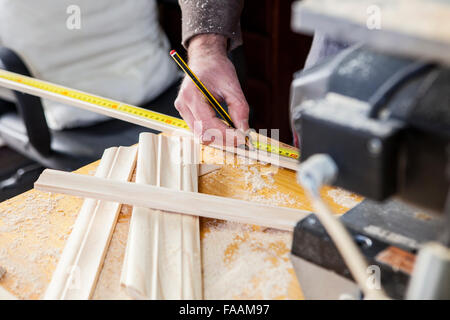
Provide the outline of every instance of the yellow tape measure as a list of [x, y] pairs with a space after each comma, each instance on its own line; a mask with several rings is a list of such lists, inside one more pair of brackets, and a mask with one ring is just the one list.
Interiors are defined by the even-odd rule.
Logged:
[[273, 145], [267, 144], [257, 141], [251, 141], [253, 146], [257, 149], [265, 151], [271, 153], [278, 154], [281, 156], [295, 159], [299, 159], [300, 154], [299, 153], [298, 149], [297, 149], [293, 147], [277, 147]]
[[[52, 99], [71, 105], [82, 107], [75, 102], [80, 101], [100, 108], [95, 109], [87, 108], [86, 109], [96, 112], [102, 113], [100, 109], [113, 110], [117, 118], [127, 121], [129, 121], [128, 117], [121, 117], [119, 113], [145, 119], [151, 120], [157, 124], [158, 123], [165, 127], [169, 126], [176, 129], [190, 130], [186, 122], [178, 118], [170, 116], [131, 105], [126, 104], [94, 95], [54, 84], [34, 78], [3, 70], [0, 69], [0, 78], [9, 82], [1, 82], [0, 85], [10, 89], [27, 93], [45, 98]], [[257, 141], [252, 141], [253, 146], [257, 149], [281, 155], [281, 156], [295, 159], [299, 159], [299, 153], [297, 149], [293, 147], [279, 147], [262, 143]], [[159, 126], [153, 128], [158, 130]], [[113, 117], [115, 115], [107, 114]]]

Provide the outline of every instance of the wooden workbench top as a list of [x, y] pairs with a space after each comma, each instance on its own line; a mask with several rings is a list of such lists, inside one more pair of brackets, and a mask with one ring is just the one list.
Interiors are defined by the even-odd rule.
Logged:
[[[294, 273], [289, 257], [292, 233], [211, 219], [201, 219], [201, 235], [204, 299], [302, 299], [302, 294]], [[83, 200], [75, 197], [41, 192], [36, 190], [32, 190], [0, 204], [0, 265], [8, 271], [0, 283], [3, 287], [20, 298], [27, 299], [38, 299], [42, 297], [50, 280]], [[296, 184], [295, 172], [267, 165], [242, 163], [242, 159], [235, 158], [218, 170], [200, 178], [199, 183], [199, 192], [209, 194], [307, 210], [313, 210], [302, 189]], [[93, 299], [127, 299], [126, 294], [119, 288], [119, 281], [125, 249], [131, 212], [131, 207], [123, 205], [106, 257]], [[342, 214], [362, 200], [360, 197], [338, 189], [325, 187], [322, 191], [323, 196], [337, 214]], [[223, 153], [206, 147], [202, 158], [208, 163], [223, 163]], [[99, 163], [95, 162], [77, 171], [79, 173], [93, 175]]]

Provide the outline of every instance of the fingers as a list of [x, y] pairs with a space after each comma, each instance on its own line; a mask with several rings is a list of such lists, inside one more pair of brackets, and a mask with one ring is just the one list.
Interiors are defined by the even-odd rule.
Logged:
[[202, 143], [207, 145], [214, 142], [213, 144], [235, 146], [245, 144], [245, 136], [241, 133], [231, 128], [220, 119], [216, 117], [215, 113], [210, 105], [204, 101], [203, 95], [199, 97], [197, 91], [188, 98], [183, 99], [184, 93], [180, 93], [180, 95], [175, 102], [175, 106], [185, 121], [186, 121], [196, 137], [200, 137]]
[[204, 64], [199, 64], [192, 61], [192, 69], [216, 98], [221, 97], [226, 101], [231, 119], [238, 130], [233, 130], [225, 123], [221, 119], [217, 118], [216, 113], [204, 96], [195, 85], [189, 77], [185, 77], [178, 96], [175, 102], [175, 107], [197, 137], [200, 137], [205, 144], [213, 142], [216, 144], [237, 145], [245, 144], [245, 136], [240, 131], [247, 131], [248, 127], [249, 108], [239, 83], [233, 66], [229, 60], [225, 57], [221, 64], [216, 58], [209, 67]]
[[216, 117], [214, 112], [198, 91], [190, 81], [190, 79], [186, 79], [183, 83], [178, 96], [175, 102], [175, 107], [194, 133], [195, 136], [201, 138], [204, 144], [208, 144], [212, 142], [221, 143], [224, 139], [226, 131], [228, 127]]
[[193, 131], [194, 126], [195, 118], [189, 108], [185, 105], [180, 97], [178, 97], [175, 101], [174, 105], [177, 110], [181, 116], [186, 122], [191, 130]]
[[237, 96], [234, 94], [225, 94], [225, 100], [227, 101], [229, 113], [237, 129], [242, 130], [240, 131], [246, 132], [249, 128], [248, 120], [249, 118], [249, 107], [242, 92], [240, 88], [237, 89], [242, 93]]
[[229, 145], [233, 145], [235, 142], [230, 133], [234, 131], [221, 119], [217, 118], [214, 110], [205, 99], [201, 93], [196, 92], [191, 101], [190, 109], [194, 117], [196, 122], [195, 124], [197, 132], [201, 132], [201, 138], [203, 142], [208, 144], [214, 141], [216, 144]]

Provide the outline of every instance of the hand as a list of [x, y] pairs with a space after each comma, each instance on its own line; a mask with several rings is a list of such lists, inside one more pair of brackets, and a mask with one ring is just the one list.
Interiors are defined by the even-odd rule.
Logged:
[[217, 118], [214, 110], [200, 91], [187, 75], [184, 79], [175, 103], [175, 107], [197, 137], [201, 138], [202, 142], [207, 144], [214, 141], [220, 144], [224, 143], [216, 140], [218, 131], [227, 143], [238, 145], [245, 143], [245, 139], [242, 133], [248, 130], [249, 107], [240, 86], [234, 66], [227, 56], [227, 41], [224, 36], [213, 34], [202, 34], [195, 37], [190, 40], [188, 49], [189, 67], [197, 76], [219, 103], [226, 101], [228, 108], [228, 112], [234, 124], [240, 133], [230, 129], [221, 119]]

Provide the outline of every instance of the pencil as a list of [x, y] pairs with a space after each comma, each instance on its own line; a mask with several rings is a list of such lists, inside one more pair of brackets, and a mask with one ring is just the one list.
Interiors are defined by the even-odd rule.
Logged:
[[188, 75], [197, 87], [203, 94], [211, 105], [229, 126], [235, 129], [237, 129], [233, 123], [231, 118], [228, 114], [214, 97], [188, 66], [175, 50], [172, 50], [170, 53], [171, 56], [182, 70]]

